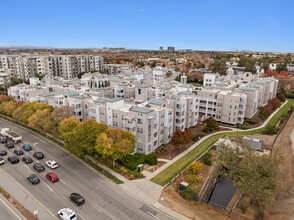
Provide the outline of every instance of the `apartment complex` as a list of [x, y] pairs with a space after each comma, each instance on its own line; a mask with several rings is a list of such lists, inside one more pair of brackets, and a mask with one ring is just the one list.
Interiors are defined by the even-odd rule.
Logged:
[[77, 77], [79, 73], [92, 71], [93, 70], [103, 70], [103, 57], [99, 56], [85, 55], [28, 55], [25, 54], [21, 55], [0, 55], [0, 70], [8, 74], [12, 77], [14, 77], [22, 79], [27, 80], [31, 77], [38, 75], [52, 74], [54, 76], [60, 76], [66, 79], [69, 79]]
[[178, 129], [183, 131], [212, 116], [221, 123], [234, 125], [243, 123], [245, 118], [250, 118], [256, 114], [259, 107], [267, 104], [268, 100], [274, 98], [277, 92], [278, 81], [273, 78], [260, 78], [250, 73], [222, 76], [215, 74], [204, 74], [205, 87], [196, 87], [187, 83], [184, 75], [179, 82], [165, 76], [165, 69], [144, 67], [140, 69], [127, 72], [122, 72], [115, 75], [109, 75], [97, 73], [88, 73], [83, 75], [81, 79], [65, 79], [48, 73], [42, 81], [35, 78], [30, 78], [30, 85], [22, 84], [9, 88], [8, 93], [18, 100], [29, 102], [37, 101], [43, 103], [47, 103], [55, 107], [68, 106], [73, 106], [73, 116], [82, 121], [89, 119], [94, 119], [98, 122], [107, 124], [108, 126], [131, 131], [136, 139], [136, 153], [149, 154], [162, 145], [170, 142], [174, 132]]

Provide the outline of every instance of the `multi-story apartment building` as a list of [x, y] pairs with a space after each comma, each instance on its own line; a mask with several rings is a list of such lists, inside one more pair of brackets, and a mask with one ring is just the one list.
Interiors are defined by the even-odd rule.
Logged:
[[0, 69], [10, 74], [10, 76], [26, 80], [38, 74], [40, 75], [51, 74], [55, 76], [60, 76], [66, 79], [69, 79], [77, 77], [79, 73], [92, 71], [93, 70], [103, 70], [103, 57], [99, 56], [85, 55], [24, 55], [0, 55]]
[[243, 123], [245, 118], [251, 118], [258, 112], [258, 108], [266, 104], [276, 95], [278, 81], [273, 78], [259, 78], [251, 73], [231, 74], [224, 76], [210, 73], [204, 75], [204, 82], [207, 82], [206, 86], [196, 88], [190, 84], [186, 84], [186, 80], [183, 76], [180, 83], [167, 78], [155, 67], [154, 71], [149, 69], [135, 71], [131, 74], [122, 73], [115, 75], [109, 75], [97, 73], [88, 73], [83, 75], [81, 79], [65, 79], [48, 73], [41, 82], [35, 78], [30, 78], [30, 85], [22, 84], [9, 88], [8, 93], [18, 100], [28, 102], [37, 101], [50, 104], [55, 107], [68, 106], [73, 106], [73, 116], [82, 121], [89, 119], [94, 119], [111, 127], [129, 130], [134, 134], [136, 141], [136, 152], [148, 154], [164, 144], [170, 142], [174, 132], [179, 129], [183, 131], [210, 117], [214, 117], [219, 123], [234, 125]]

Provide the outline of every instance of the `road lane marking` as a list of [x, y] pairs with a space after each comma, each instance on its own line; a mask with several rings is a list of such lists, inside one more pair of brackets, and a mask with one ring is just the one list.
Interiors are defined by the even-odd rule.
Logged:
[[0, 171], [7, 175], [8, 176], [18, 185], [29, 195], [43, 208], [56, 220], [58, 220], [58, 218], [53, 214], [39, 201], [25, 188], [18, 182], [9, 174], [0, 168]]
[[59, 179], [59, 181], [66, 185], [67, 185], [63, 180]]
[[19, 220], [21, 220], [23, 219], [19, 217], [7, 204], [0, 198], [1, 202], [15, 215]]
[[49, 185], [45, 185], [53, 192], [54, 191]]
[[84, 217], [79, 213], [78, 212], [79, 216], [80, 217], [85, 220], [88, 220]]
[[27, 167], [29, 169], [31, 168], [25, 164], [24, 163], [25, 167]]
[[95, 205], [93, 205], [95, 204], [87, 199], [90, 203], [90, 205], [94, 208], [100, 213], [102, 213], [102, 210]]

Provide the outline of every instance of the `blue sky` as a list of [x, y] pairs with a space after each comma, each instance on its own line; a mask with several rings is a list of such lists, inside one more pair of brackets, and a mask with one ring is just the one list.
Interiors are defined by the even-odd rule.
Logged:
[[225, 50], [283, 51], [294, 52], [294, 18], [293, 13], [294, 1], [290, 0], [201, 0], [180, 0], [112, 0], [101, 1], [87, 0], [13, 0], [9, 1], [1, 1], [0, 8], [1, 14], [0, 45], [12, 45], [48, 46], [65, 48], [72, 47], [117, 47], [121, 46], [129, 48], [156, 49], [160, 47], [174, 46], [178, 49]]

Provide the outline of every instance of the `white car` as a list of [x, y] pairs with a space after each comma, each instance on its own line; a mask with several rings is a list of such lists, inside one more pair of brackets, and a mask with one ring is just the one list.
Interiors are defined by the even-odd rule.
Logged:
[[52, 169], [56, 169], [58, 166], [59, 165], [55, 162], [56, 161], [50, 160], [45, 162], [48, 167]]
[[2, 158], [0, 158], [0, 165], [4, 164], [5, 162], [6, 161]]
[[76, 213], [72, 210], [68, 208], [64, 208], [58, 211], [58, 215], [61, 219], [66, 220], [77, 220], [77, 216]]

